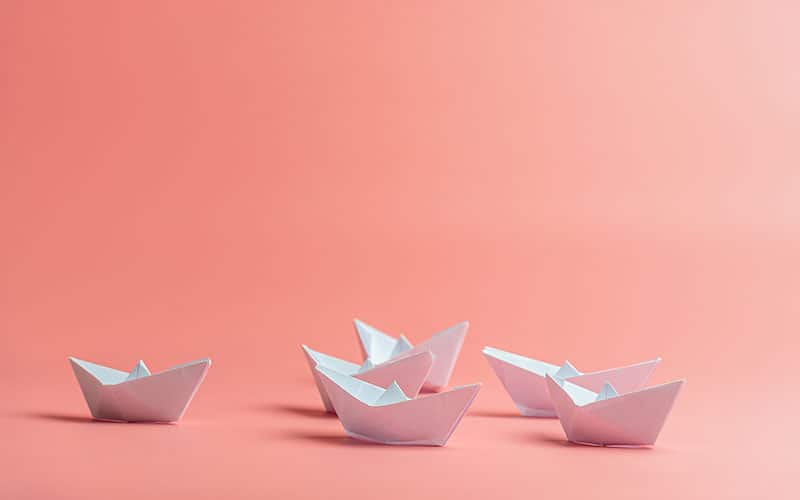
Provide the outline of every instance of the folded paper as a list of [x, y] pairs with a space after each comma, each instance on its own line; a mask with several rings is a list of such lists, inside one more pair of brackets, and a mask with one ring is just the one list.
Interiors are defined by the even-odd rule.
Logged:
[[653, 445], [657, 438], [685, 381], [681, 380], [624, 393], [615, 389], [612, 383], [605, 382], [598, 393], [559, 378], [546, 374], [546, 383], [556, 412], [568, 440], [577, 443], [594, 445], [636, 447]]
[[314, 368], [322, 366], [345, 375], [352, 376], [383, 388], [389, 387], [394, 381], [404, 393], [415, 398], [419, 392], [431, 369], [433, 362], [433, 357], [430, 352], [424, 351], [387, 361], [376, 365], [369, 359], [360, 365], [313, 350], [304, 345], [302, 347], [326, 411], [331, 413], [335, 412], [329, 396], [325, 386], [322, 382], [320, 373]]
[[159, 373], [151, 374], [144, 362], [140, 360], [129, 373], [75, 358], [69, 357], [70, 362], [92, 416], [101, 420], [132, 422], [176, 422], [180, 420], [203, 380], [211, 363], [211, 359], [204, 359], [177, 366]]
[[391, 445], [421, 445], [444, 446], [473, 402], [480, 388], [480, 384], [469, 385], [413, 399], [408, 397], [395, 382], [385, 389], [318, 364], [316, 369], [347, 435], [356, 439]]
[[568, 380], [572, 383], [595, 392], [600, 391], [604, 383], [609, 382], [622, 394], [640, 389], [646, 385], [654, 369], [661, 360], [657, 358], [649, 361], [621, 367], [586, 373], [581, 373], [567, 360], [562, 367], [491, 347], [485, 347], [482, 352], [511, 397], [522, 415], [537, 417], [556, 417], [556, 413], [548, 392], [545, 376], [549, 375], [561, 380]]
[[361, 346], [363, 357], [378, 364], [394, 359], [415, 354], [419, 352], [428, 351], [433, 355], [433, 365], [422, 388], [435, 391], [441, 390], [447, 386], [462, 346], [469, 326], [469, 322], [462, 322], [436, 334], [424, 342], [414, 346], [402, 335], [397, 338], [393, 337], [362, 321], [355, 319], [354, 324]]

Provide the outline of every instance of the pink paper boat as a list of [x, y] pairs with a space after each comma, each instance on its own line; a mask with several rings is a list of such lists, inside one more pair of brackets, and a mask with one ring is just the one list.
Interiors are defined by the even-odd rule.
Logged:
[[568, 440], [574, 443], [605, 446], [640, 447], [654, 444], [679, 392], [685, 381], [681, 380], [650, 387], [625, 394], [618, 394], [612, 385], [607, 383], [597, 393], [563, 380], [546, 375], [547, 384], [555, 409]]
[[396, 339], [355, 318], [354, 323], [360, 343], [364, 359], [368, 359], [377, 364], [393, 359], [429, 350], [434, 357], [432, 368], [423, 386], [425, 390], [439, 391], [446, 387], [448, 383], [465, 338], [469, 325], [468, 321], [462, 322], [436, 334], [423, 343], [414, 346], [402, 335]]
[[211, 363], [211, 359], [204, 359], [177, 366], [165, 371], [151, 375], [143, 361], [139, 361], [131, 372], [122, 371], [70, 357], [69, 360], [91, 413], [94, 419], [129, 422], [176, 422], [180, 420], [203, 380]]
[[315, 351], [304, 345], [302, 347], [313, 376], [326, 411], [332, 413], [336, 413], [329, 396], [322, 382], [320, 373], [314, 368], [318, 366], [323, 366], [345, 375], [352, 376], [383, 388], [389, 387], [395, 380], [404, 393], [412, 397], [416, 397], [431, 369], [433, 358], [430, 352], [425, 351], [385, 362], [374, 366], [368, 359], [362, 366]]
[[522, 415], [536, 417], [556, 417], [556, 413], [547, 390], [546, 375], [568, 381], [598, 393], [605, 382], [609, 382], [622, 393], [632, 392], [645, 386], [657, 364], [662, 360], [659, 358], [627, 366], [586, 373], [581, 373], [567, 361], [561, 367], [491, 347], [485, 347], [482, 352], [511, 397]]
[[421, 445], [444, 446], [474, 400], [480, 388], [480, 383], [456, 388], [448, 391], [412, 399], [407, 397], [397, 384], [393, 383], [385, 389], [321, 366], [317, 366], [321, 380], [327, 391], [345, 432], [352, 438], [390, 445]]

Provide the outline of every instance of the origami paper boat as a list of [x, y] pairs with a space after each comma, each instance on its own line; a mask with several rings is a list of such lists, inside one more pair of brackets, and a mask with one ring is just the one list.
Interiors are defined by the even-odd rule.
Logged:
[[464, 321], [434, 335], [426, 341], [416, 346], [412, 345], [404, 335], [395, 338], [355, 318], [354, 323], [361, 347], [364, 359], [370, 359], [374, 363], [379, 364], [388, 360], [425, 351], [430, 351], [434, 358], [432, 368], [426, 379], [423, 389], [435, 391], [442, 390], [448, 383], [465, 338], [470, 323]]
[[180, 420], [205, 376], [211, 363], [210, 359], [204, 359], [177, 366], [156, 374], [151, 374], [142, 360], [129, 372], [121, 371], [72, 357], [69, 360], [92, 415], [95, 419], [130, 422], [175, 422]]
[[657, 364], [662, 360], [659, 358], [627, 366], [586, 373], [581, 373], [567, 361], [561, 367], [491, 347], [485, 347], [482, 352], [523, 416], [544, 417], [556, 417], [556, 413], [547, 390], [545, 376], [548, 375], [565, 380], [598, 393], [605, 382], [609, 382], [621, 392], [625, 393], [637, 390], [645, 386]]
[[395, 382], [385, 389], [319, 365], [315, 369], [320, 372], [320, 378], [328, 393], [345, 432], [352, 438], [384, 444], [397, 445], [421, 445], [444, 446], [474, 400], [480, 388], [480, 383], [456, 388], [447, 391], [410, 400]]
[[368, 358], [362, 366], [315, 351], [304, 345], [302, 347], [325, 408], [327, 412], [335, 413], [334, 409], [327, 391], [321, 380], [321, 375], [315, 368], [320, 365], [345, 375], [352, 376], [378, 386], [385, 388], [396, 382], [403, 392], [411, 397], [416, 397], [431, 369], [433, 362], [433, 357], [430, 352], [425, 351], [385, 362], [375, 366]]
[[546, 381], [555, 409], [568, 440], [575, 443], [595, 445], [633, 447], [649, 446], [654, 444], [679, 392], [685, 381], [681, 380], [650, 387], [625, 394], [618, 394], [613, 385], [606, 383], [597, 393], [563, 380], [547, 375]]

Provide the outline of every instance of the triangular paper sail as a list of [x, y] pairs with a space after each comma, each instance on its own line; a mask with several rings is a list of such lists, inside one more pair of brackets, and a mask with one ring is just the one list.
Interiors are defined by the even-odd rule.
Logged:
[[618, 393], [610, 383], [606, 382], [601, 389], [597, 396], [596, 401], [606, 400], [618, 396]]
[[555, 372], [554, 377], [558, 378], [565, 379], [576, 376], [581, 374], [567, 359], [562, 366]]
[[397, 340], [374, 327], [355, 318], [354, 323], [359, 339], [364, 359], [371, 358], [377, 365], [390, 359], [393, 351], [397, 344]]
[[152, 374], [151, 373], [145, 364], [143, 360], [139, 360], [135, 367], [131, 370], [126, 380], [130, 380], [148, 376]]
[[378, 399], [373, 403], [377, 406], [387, 405], [409, 400], [397, 383], [394, 380], [392, 383]]
[[370, 370], [376, 366], [371, 360], [371, 359], [367, 358], [359, 368], [358, 367], [357, 373], [363, 373]]
[[396, 343], [390, 355], [390, 359], [398, 356], [412, 349], [412, 345], [405, 336], [401, 334]]

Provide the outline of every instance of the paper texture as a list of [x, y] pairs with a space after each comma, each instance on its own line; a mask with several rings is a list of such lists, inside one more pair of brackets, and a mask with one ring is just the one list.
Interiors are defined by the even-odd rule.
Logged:
[[567, 360], [562, 367], [491, 347], [485, 347], [482, 352], [511, 397], [521, 414], [527, 416], [555, 418], [556, 413], [548, 392], [545, 376], [550, 375], [559, 379], [566, 380], [595, 392], [599, 392], [605, 383], [609, 383], [620, 393], [632, 392], [645, 386], [655, 368], [662, 359], [659, 358], [627, 366], [586, 373], [581, 373]]
[[611, 384], [605, 384], [599, 394], [565, 380], [560, 380], [547, 373], [546, 382], [556, 412], [568, 440], [576, 443], [607, 446], [626, 446], [630, 447], [649, 446], [654, 444], [684, 382], [681, 380], [642, 389], [627, 393], [617, 393]]
[[441, 390], [447, 386], [457, 359], [463, 344], [469, 326], [469, 322], [462, 322], [434, 335], [426, 341], [414, 346], [403, 336], [395, 338], [355, 318], [354, 323], [364, 358], [376, 363], [382, 363], [389, 360], [422, 352], [429, 351], [433, 356], [433, 365], [423, 386], [425, 390], [437, 391]]
[[121, 371], [72, 357], [69, 360], [91, 413], [94, 418], [104, 420], [132, 422], [176, 422], [181, 419], [193, 397], [206, 375], [211, 363], [211, 359], [204, 359], [177, 366], [157, 374], [151, 374], [142, 360], [129, 372]]
[[320, 373], [314, 368], [321, 366], [348, 376], [352, 376], [383, 388], [389, 387], [394, 381], [404, 393], [412, 398], [417, 396], [432, 367], [433, 357], [429, 351], [423, 351], [379, 364], [373, 364], [368, 358], [361, 366], [311, 349], [304, 345], [302, 347], [326, 411], [334, 414], [335, 411], [325, 386], [322, 382]]
[[448, 391], [412, 399], [403, 394], [398, 384], [391, 384], [388, 390], [319, 365], [316, 369], [346, 433], [356, 439], [391, 445], [421, 445], [444, 446], [473, 402], [480, 388], [480, 383], [452, 389]]

